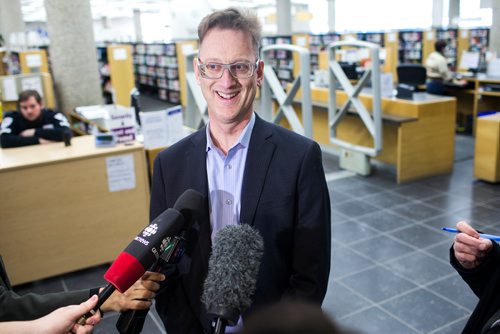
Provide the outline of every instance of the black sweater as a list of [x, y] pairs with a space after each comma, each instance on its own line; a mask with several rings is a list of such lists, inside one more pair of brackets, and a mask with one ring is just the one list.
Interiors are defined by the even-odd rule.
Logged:
[[483, 328], [490, 319], [500, 308], [500, 246], [495, 242], [493, 242], [493, 247], [485, 262], [476, 268], [469, 270], [463, 268], [458, 262], [454, 255], [453, 246], [450, 250], [450, 261], [452, 265], [472, 290], [479, 297], [479, 301], [475, 308], [464, 329], [462, 334], [497, 333], [493, 330], [483, 332]]
[[[0, 143], [3, 148], [17, 147], [31, 145], [39, 144], [39, 138], [41, 138], [53, 141], [63, 141], [63, 134], [65, 131], [69, 131], [69, 124], [65, 116], [61, 113], [55, 112], [49, 109], [43, 109], [41, 115], [37, 120], [33, 121], [26, 120], [23, 116], [21, 112], [13, 111], [5, 113], [0, 130]], [[28, 129], [35, 129], [35, 134], [31, 137], [26, 137], [20, 136], [20, 133]]]

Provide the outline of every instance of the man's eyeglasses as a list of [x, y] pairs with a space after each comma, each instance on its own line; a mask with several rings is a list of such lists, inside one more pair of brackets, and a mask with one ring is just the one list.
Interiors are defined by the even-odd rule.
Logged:
[[254, 63], [245, 61], [237, 62], [230, 64], [223, 64], [214, 62], [210, 62], [204, 63], [198, 58], [197, 66], [203, 78], [212, 79], [220, 79], [222, 76], [225, 69], [229, 70], [229, 71], [234, 78], [242, 79], [246, 79], [252, 77], [257, 67], [260, 60], [259, 59]]

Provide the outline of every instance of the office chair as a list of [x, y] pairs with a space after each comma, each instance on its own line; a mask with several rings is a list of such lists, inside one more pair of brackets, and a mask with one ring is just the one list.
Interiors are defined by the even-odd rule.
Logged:
[[398, 83], [402, 84], [406, 84], [412, 86], [417, 90], [417, 86], [426, 84], [426, 69], [424, 66], [416, 64], [403, 64], [397, 66]]
[[355, 63], [339, 62], [339, 64], [349, 80], [358, 80], [359, 78], [359, 76], [356, 69], [356, 65]]

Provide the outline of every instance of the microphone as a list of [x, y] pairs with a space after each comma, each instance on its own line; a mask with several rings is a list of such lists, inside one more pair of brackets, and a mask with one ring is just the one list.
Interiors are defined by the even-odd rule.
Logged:
[[202, 301], [205, 305], [208, 314], [215, 323], [214, 333], [219, 334], [224, 333], [226, 325], [235, 326], [240, 316], [252, 303], [252, 297], [255, 291], [257, 277], [264, 248], [263, 240], [258, 231], [246, 224], [240, 225], [229, 225], [220, 230], [215, 236], [214, 245], [209, 261], [208, 272], [204, 283]]
[[181, 213], [177, 210], [169, 208], [152, 221], [149, 225], [145, 227], [119, 255], [103, 276], [109, 283], [101, 292], [97, 303], [93, 310], [83, 316], [78, 323], [85, 323], [86, 318], [92, 316], [112, 294], [116, 289], [122, 293], [126, 291], [129, 287], [143, 275], [145, 271], [153, 265], [158, 259], [160, 255], [165, 249], [167, 245], [165, 237], [177, 234], [185, 222]]
[[[182, 193], [174, 204], [174, 209], [178, 211], [184, 218], [184, 223], [180, 234], [173, 237], [168, 236], [166, 239], [166, 246], [160, 257], [151, 270], [155, 271], [159, 271], [161, 267], [167, 264], [174, 264], [178, 262], [184, 253], [186, 247], [183, 235], [184, 231], [188, 230], [197, 220], [203, 205], [204, 198], [202, 194], [192, 189], [189, 189]], [[143, 310], [129, 310], [122, 312], [116, 324], [116, 327], [120, 334], [130, 334], [141, 333], [149, 309]]]
[[167, 245], [165, 239], [166, 237], [174, 235], [178, 233], [184, 224], [184, 219], [180, 212], [174, 209], [169, 208], [152, 221], [149, 225], [142, 230], [117, 258], [105, 274], [104, 278], [118, 290], [122, 293], [126, 291], [133, 283], [143, 275], [145, 271], [149, 268], [156, 262]]

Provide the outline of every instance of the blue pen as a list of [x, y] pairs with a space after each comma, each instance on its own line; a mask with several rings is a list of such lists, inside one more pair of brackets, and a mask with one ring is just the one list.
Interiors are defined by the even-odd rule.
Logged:
[[[500, 241], [500, 236], [488, 234], [479, 233], [480, 237], [483, 238], [498, 241]], [[442, 230], [453, 233], [460, 233], [462, 232], [454, 228], [443, 227]]]

